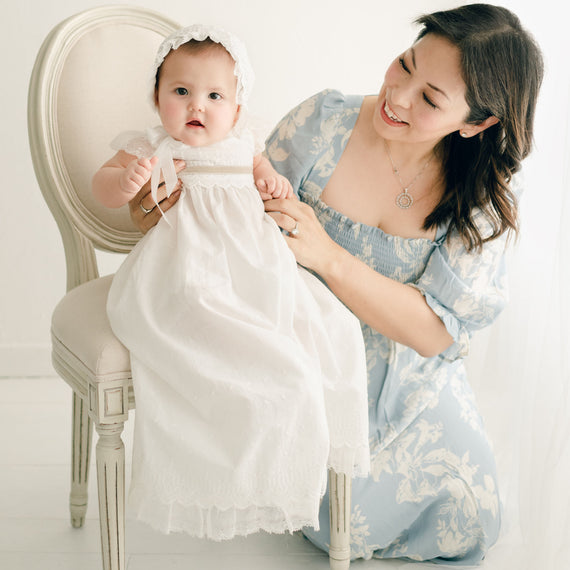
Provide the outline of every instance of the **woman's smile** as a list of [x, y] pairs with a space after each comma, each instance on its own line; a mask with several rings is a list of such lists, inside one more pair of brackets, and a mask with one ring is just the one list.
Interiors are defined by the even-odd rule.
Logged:
[[408, 125], [409, 124], [399, 118], [397, 114], [392, 110], [386, 101], [384, 101], [384, 104], [380, 106], [380, 113], [384, 121], [389, 125], [399, 127]]

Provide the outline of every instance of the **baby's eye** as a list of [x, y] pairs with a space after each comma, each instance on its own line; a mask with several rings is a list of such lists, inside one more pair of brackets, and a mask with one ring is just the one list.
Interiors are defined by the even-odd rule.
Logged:
[[175, 89], [175, 93], [182, 96], [189, 94], [187, 89], [182, 87], [179, 87]]
[[212, 100], [218, 100], [222, 99], [222, 95], [216, 92], [213, 92], [209, 94], [209, 98]]

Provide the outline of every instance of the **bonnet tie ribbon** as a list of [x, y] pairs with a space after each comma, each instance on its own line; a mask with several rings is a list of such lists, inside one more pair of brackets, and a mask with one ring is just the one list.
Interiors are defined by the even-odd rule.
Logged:
[[151, 179], [151, 196], [164, 218], [164, 214], [159, 205], [158, 200], [158, 188], [161, 172], [164, 179], [167, 198], [170, 196], [177, 183], [178, 178], [176, 172], [174, 164], [172, 151], [169, 139], [165, 138], [158, 146], [154, 154], [159, 159], [152, 172]]

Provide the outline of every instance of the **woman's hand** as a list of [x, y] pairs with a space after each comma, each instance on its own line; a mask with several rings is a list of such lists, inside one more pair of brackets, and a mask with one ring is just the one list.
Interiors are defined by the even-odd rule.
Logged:
[[[154, 202], [150, 194], [150, 180], [141, 189], [129, 202], [129, 207], [131, 218], [138, 229], [144, 234], [157, 224], [161, 217], [161, 213]], [[166, 212], [179, 200], [182, 184], [179, 179], [177, 185], [169, 197], [166, 197], [166, 193], [162, 177], [158, 189], [158, 198], [161, 211]], [[174, 160], [176, 174], [185, 168], [185, 162], [181, 160]]]
[[429, 306], [421, 292], [410, 286], [384, 276], [344, 249], [330, 238], [320, 223], [311, 207], [297, 200], [282, 199], [265, 201], [265, 210], [282, 228], [293, 234], [285, 237], [298, 262], [305, 267], [314, 271], [324, 279], [331, 290], [359, 319], [385, 336], [412, 348], [423, 356], [430, 357], [440, 353], [452, 344], [453, 340], [442, 321]]
[[344, 249], [330, 238], [318, 220], [312, 208], [308, 205], [298, 200], [284, 199], [275, 199], [264, 202], [265, 210], [276, 222], [280, 227], [290, 233], [285, 238], [298, 263], [316, 272], [326, 280], [327, 274], [334, 265], [335, 261]]

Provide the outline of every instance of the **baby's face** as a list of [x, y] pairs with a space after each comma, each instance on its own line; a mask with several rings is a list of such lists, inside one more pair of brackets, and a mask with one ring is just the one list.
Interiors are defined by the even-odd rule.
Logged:
[[235, 62], [225, 49], [215, 47], [199, 52], [189, 52], [179, 49], [170, 53], [162, 64], [157, 97], [157, 107], [163, 126], [170, 136], [191, 146], [205, 146], [219, 141], [226, 137], [237, 121], [239, 110], [236, 100], [237, 79], [234, 73]]

